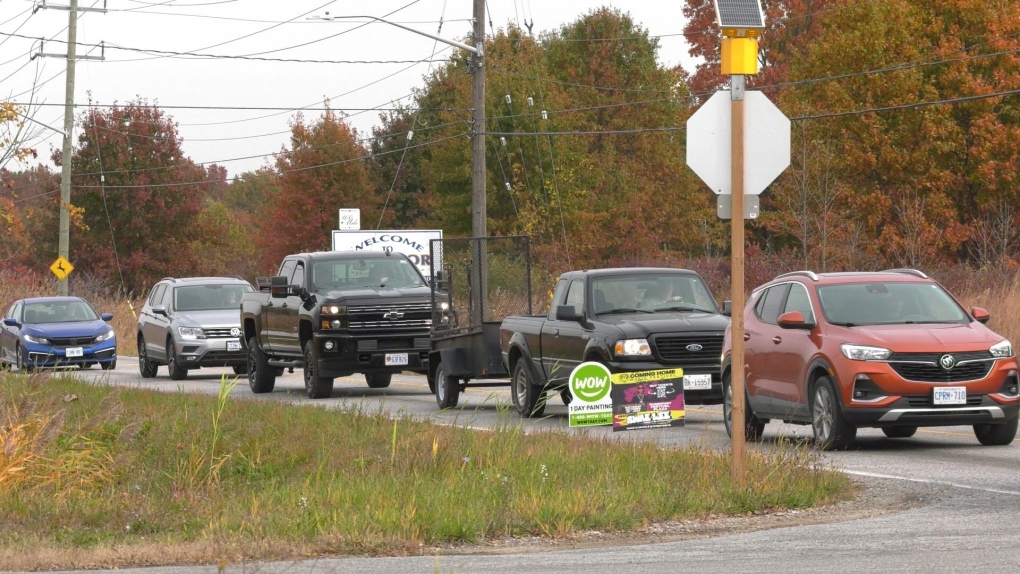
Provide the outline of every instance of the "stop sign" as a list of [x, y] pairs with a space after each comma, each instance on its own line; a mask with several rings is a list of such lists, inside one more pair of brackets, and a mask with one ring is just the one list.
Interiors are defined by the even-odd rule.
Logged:
[[[744, 131], [744, 195], [758, 195], [790, 165], [790, 121], [763, 93], [756, 91], [746, 91], [744, 95], [745, 126]], [[731, 115], [732, 105], [729, 91], [720, 91], [713, 95], [687, 122], [687, 164], [716, 194], [731, 194]]]

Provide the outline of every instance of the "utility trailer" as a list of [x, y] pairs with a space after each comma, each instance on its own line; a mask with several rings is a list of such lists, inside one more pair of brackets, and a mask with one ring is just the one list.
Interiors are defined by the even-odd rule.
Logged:
[[510, 374], [502, 358], [499, 333], [503, 318], [510, 315], [531, 315], [532, 307], [530, 246], [528, 236], [503, 236], [499, 237], [436, 239], [430, 241], [432, 276], [431, 286], [433, 317], [431, 328], [428, 378], [430, 390], [435, 394], [438, 406], [443, 409], [457, 406], [460, 394], [468, 387], [485, 387], [506, 386], [510, 385]]

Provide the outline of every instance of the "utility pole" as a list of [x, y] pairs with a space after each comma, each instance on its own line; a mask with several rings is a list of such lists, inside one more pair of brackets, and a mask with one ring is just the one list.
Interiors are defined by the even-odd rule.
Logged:
[[[70, 225], [69, 208], [71, 204], [70, 194], [72, 167], [72, 144], [75, 74], [75, 64], [77, 59], [91, 59], [102, 60], [104, 56], [96, 57], [84, 56], [79, 58], [76, 53], [76, 24], [79, 12], [106, 12], [105, 3], [103, 8], [79, 8], [77, 0], [70, 0], [70, 6], [59, 6], [47, 5], [44, 1], [33, 8], [33, 14], [40, 9], [69, 10], [68, 35], [68, 43], [66, 55], [66, 82], [63, 139], [61, 162], [61, 201], [59, 217], [58, 258], [54, 265], [62, 264], [62, 261], [69, 261], [69, 241]], [[61, 266], [58, 276], [57, 291], [58, 295], [65, 296], [69, 294], [67, 271]], [[40, 43], [40, 51], [31, 57], [64, 57], [63, 55], [43, 53], [44, 46]]]
[[485, 136], [486, 126], [485, 101], [485, 73], [484, 56], [485, 22], [484, 16], [485, 0], [474, 0], [473, 7], [475, 52], [472, 64], [472, 97], [473, 119], [472, 148], [472, 236], [479, 239], [472, 266], [475, 271], [472, 281], [474, 288], [473, 300], [478, 302], [472, 309], [471, 325], [480, 329], [485, 315], [487, 288], [487, 227], [486, 162]]

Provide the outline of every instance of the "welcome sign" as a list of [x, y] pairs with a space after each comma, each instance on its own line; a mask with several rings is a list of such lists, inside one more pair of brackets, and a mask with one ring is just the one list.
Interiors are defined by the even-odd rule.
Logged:
[[[418, 269], [424, 277], [429, 278], [431, 273], [431, 259], [429, 245], [431, 239], [442, 239], [442, 230], [391, 230], [357, 231], [333, 230], [332, 235], [332, 251], [372, 251], [395, 252], [405, 254]], [[440, 262], [436, 262], [436, 269], [441, 268]]]

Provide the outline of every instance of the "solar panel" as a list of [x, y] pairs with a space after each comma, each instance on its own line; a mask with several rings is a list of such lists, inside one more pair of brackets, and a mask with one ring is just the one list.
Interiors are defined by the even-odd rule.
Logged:
[[759, 0], [714, 0], [720, 27], [725, 28], [753, 28], [760, 29], [764, 28], [764, 17]]

